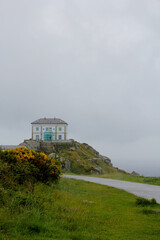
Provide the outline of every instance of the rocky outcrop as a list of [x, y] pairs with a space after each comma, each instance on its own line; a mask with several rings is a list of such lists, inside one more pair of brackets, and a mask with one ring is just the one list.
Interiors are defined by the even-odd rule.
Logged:
[[56, 159], [56, 153], [51, 153], [48, 155], [51, 159], [52, 158]]
[[99, 165], [99, 163], [102, 162], [109, 166], [112, 166], [111, 160], [107, 157], [105, 156], [103, 156], [99, 154], [99, 157], [95, 158], [91, 158], [87, 160], [89, 161], [93, 164], [94, 168], [94, 169], [91, 170], [91, 173], [96, 172], [99, 174], [102, 174], [103, 172], [102, 166], [101, 168]]
[[90, 172], [90, 173], [103, 174], [103, 170], [100, 166], [96, 165], [95, 165], [91, 171]]
[[71, 162], [68, 160], [66, 160], [62, 162], [62, 168], [66, 171], [70, 171], [71, 169]]
[[140, 176], [140, 174], [134, 171], [131, 173], [131, 175], [136, 176]]
[[108, 167], [112, 166], [111, 160], [108, 157], [100, 155], [98, 151], [97, 151], [86, 143], [82, 143], [82, 144], [73, 140], [68, 142], [63, 143], [61, 142], [47, 142], [31, 140], [25, 140], [24, 142], [20, 144], [20, 146], [24, 146], [27, 148], [34, 150], [38, 152], [42, 151], [46, 153], [51, 158], [53, 158], [59, 161], [60, 161], [62, 168], [63, 171], [70, 171], [74, 173], [92, 173], [101, 174], [105, 172], [108, 165]]
[[40, 142], [39, 141], [31, 140], [24, 140], [24, 142], [20, 144], [19, 145], [19, 146], [23, 146], [29, 149], [39, 152], [40, 150]]
[[99, 155], [99, 160], [110, 166], [112, 166], [111, 160], [107, 157], [105, 156]]
[[89, 145], [87, 143], [83, 143], [82, 146], [88, 151], [89, 151], [97, 156], [99, 156], [99, 152], [97, 151]]
[[112, 166], [111, 160], [107, 157], [105, 156], [100, 155], [98, 156], [100, 157], [96, 158], [87, 159], [94, 164], [98, 164], [98, 161], [100, 161], [108, 165], [108, 166]]

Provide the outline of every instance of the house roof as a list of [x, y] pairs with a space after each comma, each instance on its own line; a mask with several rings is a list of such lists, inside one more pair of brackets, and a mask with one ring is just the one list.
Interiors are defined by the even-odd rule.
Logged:
[[68, 125], [66, 122], [58, 118], [41, 118], [31, 123], [32, 124], [67, 124]]

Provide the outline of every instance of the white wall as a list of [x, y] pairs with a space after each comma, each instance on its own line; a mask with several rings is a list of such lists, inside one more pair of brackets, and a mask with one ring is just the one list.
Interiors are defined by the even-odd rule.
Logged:
[[[61, 140], [64, 140], [64, 134], [65, 126], [66, 126], [66, 130], [67, 128], [67, 126], [66, 125], [56, 124], [40, 124], [42, 125], [38, 124], [34, 124], [33, 127], [33, 140], [36, 140], [36, 135], [38, 135], [40, 140], [43, 140], [44, 140], [43, 138], [43, 134], [46, 130], [47, 127], [48, 129], [48, 131], [52, 131], [53, 133], [53, 140], [55, 140], [55, 131], [57, 127], [57, 140], [59, 140], [59, 135], [61, 135]], [[40, 129], [36, 130], [37, 126]], [[41, 133], [41, 126], [42, 128], [42, 134]], [[66, 131], [66, 135], [67, 137], [67, 133]], [[41, 135], [42, 137], [42, 139], [41, 139]], [[61, 127], [61, 131], [60, 129]]]

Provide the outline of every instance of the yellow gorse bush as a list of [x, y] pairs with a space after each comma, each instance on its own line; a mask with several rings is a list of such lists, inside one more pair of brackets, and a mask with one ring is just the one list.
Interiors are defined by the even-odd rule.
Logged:
[[20, 179], [23, 183], [23, 178], [25, 179], [30, 178], [35, 180], [33, 181], [40, 181], [44, 182], [55, 181], [59, 180], [60, 176], [60, 165], [55, 159], [49, 158], [46, 154], [42, 153], [38, 153], [32, 150], [28, 149], [24, 147], [20, 147], [18, 148], [6, 150], [3, 153], [1, 150], [0, 157], [4, 163], [5, 162], [6, 162], [9, 170], [5, 171], [6, 174], [9, 171], [14, 171], [15, 177], [16, 179], [16, 174], [18, 174], [17, 176], [22, 178], [17, 178]]

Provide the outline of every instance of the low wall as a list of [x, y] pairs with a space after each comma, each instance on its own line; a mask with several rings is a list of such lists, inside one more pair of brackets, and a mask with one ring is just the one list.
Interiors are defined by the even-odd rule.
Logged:
[[55, 151], [55, 150], [58, 151], [62, 148], [67, 148], [73, 145], [73, 140], [57, 141], [52, 142], [48, 142], [32, 140], [24, 140], [24, 142], [18, 145], [20, 146], [24, 146], [29, 149], [31, 149], [35, 151], [40, 152], [42, 151], [46, 153], [51, 153]]

